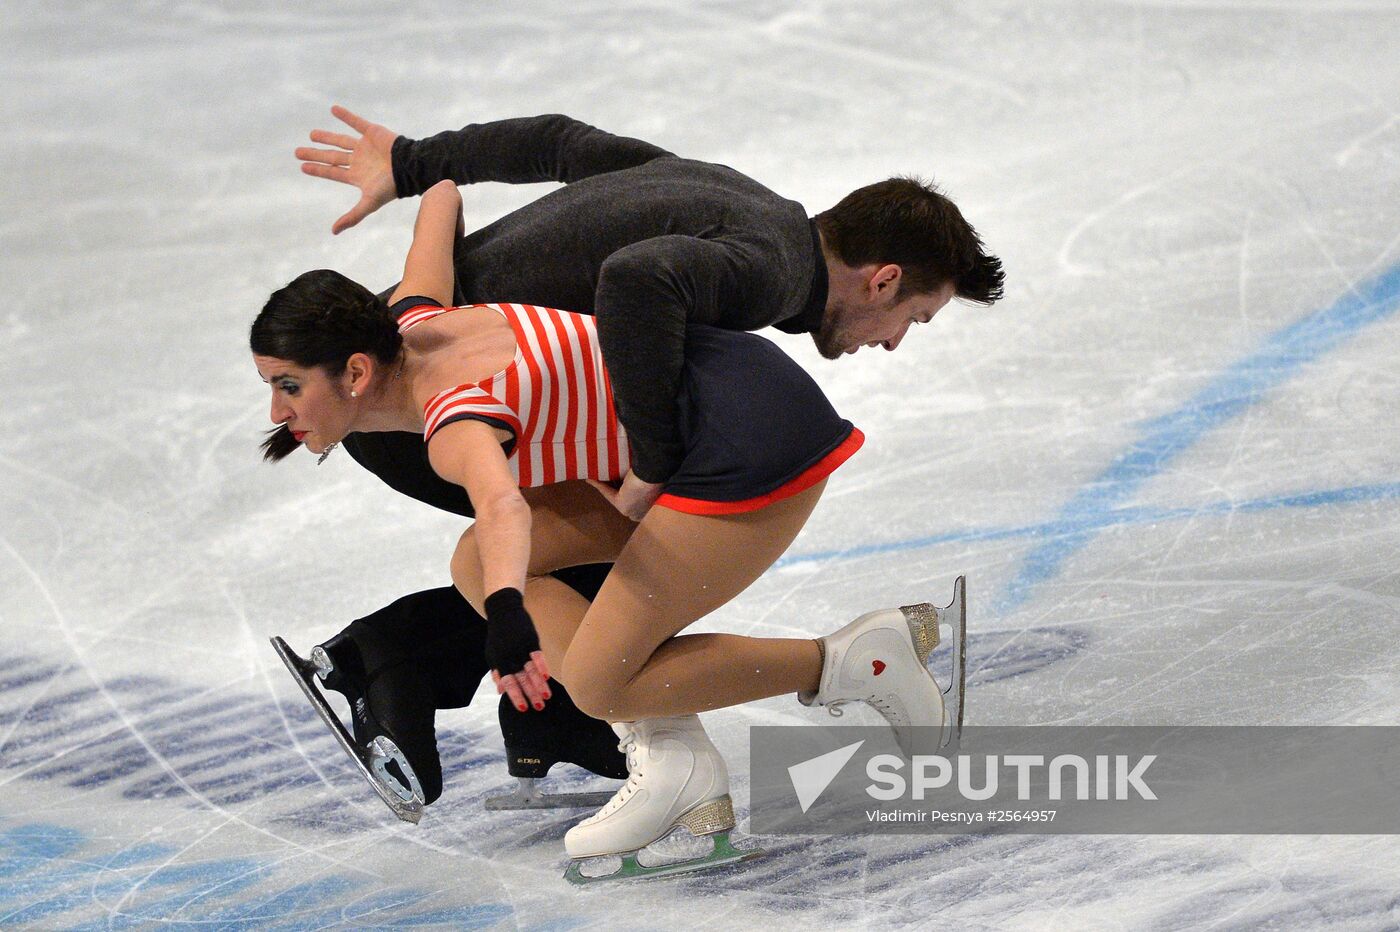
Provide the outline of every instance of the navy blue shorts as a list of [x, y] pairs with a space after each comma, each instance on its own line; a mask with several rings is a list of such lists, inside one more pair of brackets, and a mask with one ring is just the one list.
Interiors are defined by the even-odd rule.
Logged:
[[656, 504], [694, 514], [727, 514], [751, 511], [808, 489], [828, 476], [862, 445], [864, 437], [849, 421], [842, 419], [810, 376], [775, 344], [755, 334], [694, 325], [688, 327], [679, 420], [685, 457]]

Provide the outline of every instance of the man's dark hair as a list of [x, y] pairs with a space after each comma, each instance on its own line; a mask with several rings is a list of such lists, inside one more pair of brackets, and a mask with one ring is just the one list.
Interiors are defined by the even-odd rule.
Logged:
[[1003, 297], [1003, 273], [1000, 258], [984, 252], [983, 243], [956, 206], [933, 185], [913, 177], [898, 177], [859, 188], [815, 218], [828, 248], [846, 265], [893, 264], [901, 266], [904, 284], [915, 294], [929, 294], [950, 280], [954, 285], [957, 298], [988, 306]]
[[[271, 295], [250, 329], [250, 349], [254, 354], [287, 360], [305, 368], [321, 366], [331, 377], [343, 372], [351, 354], [363, 352], [388, 365], [399, 353], [403, 342], [387, 304], [364, 287], [333, 270], [317, 270], [304, 273]], [[284, 424], [272, 430], [262, 444], [265, 460], [278, 461], [301, 446]]]

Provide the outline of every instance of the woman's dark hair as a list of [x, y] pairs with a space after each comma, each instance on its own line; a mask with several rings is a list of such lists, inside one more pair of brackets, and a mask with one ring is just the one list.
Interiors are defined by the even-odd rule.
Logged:
[[[332, 377], [340, 374], [354, 353], [365, 353], [384, 365], [394, 361], [402, 348], [402, 338], [386, 304], [369, 290], [337, 272], [325, 269], [306, 272], [272, 294], [254, 321], [250, 331], [250, 348], [253, 354], [287, 360], [305, 368], [319, 367]], [[301, 445], [284, 425], [273, 429], [262, 444], [265, 460], [280, 461]]]
[[933, 185], [914, 177], [899, 177], [873, 184], [853, 191], [832, 208], [817, 215], [815, 219], [827, 246], [841, 261], [851, 266], [892, 263], [902, 267], [904, 284], [915, 294], [928, 294], [951, 280], [957, 297], [988, 306], [1003, 297], [1003, 273], [999, 257], [985, 253], [982, 241], [955, 205]]

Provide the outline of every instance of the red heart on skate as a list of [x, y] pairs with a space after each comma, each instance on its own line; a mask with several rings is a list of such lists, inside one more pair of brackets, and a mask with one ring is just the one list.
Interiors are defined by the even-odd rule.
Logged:
[[882, 661], [877, 659], [872, 661], [873, 675], [878, 676], [885, 670], [886, 664]]

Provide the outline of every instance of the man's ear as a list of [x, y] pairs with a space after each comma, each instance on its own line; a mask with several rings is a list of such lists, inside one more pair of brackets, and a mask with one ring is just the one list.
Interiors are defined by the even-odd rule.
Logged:
[[868, 280], [868, 289], [870, 298], [887, 298], [897, 293], [902, 277], [902, 268], [896, 264], [886, 264], [876, 269]]

